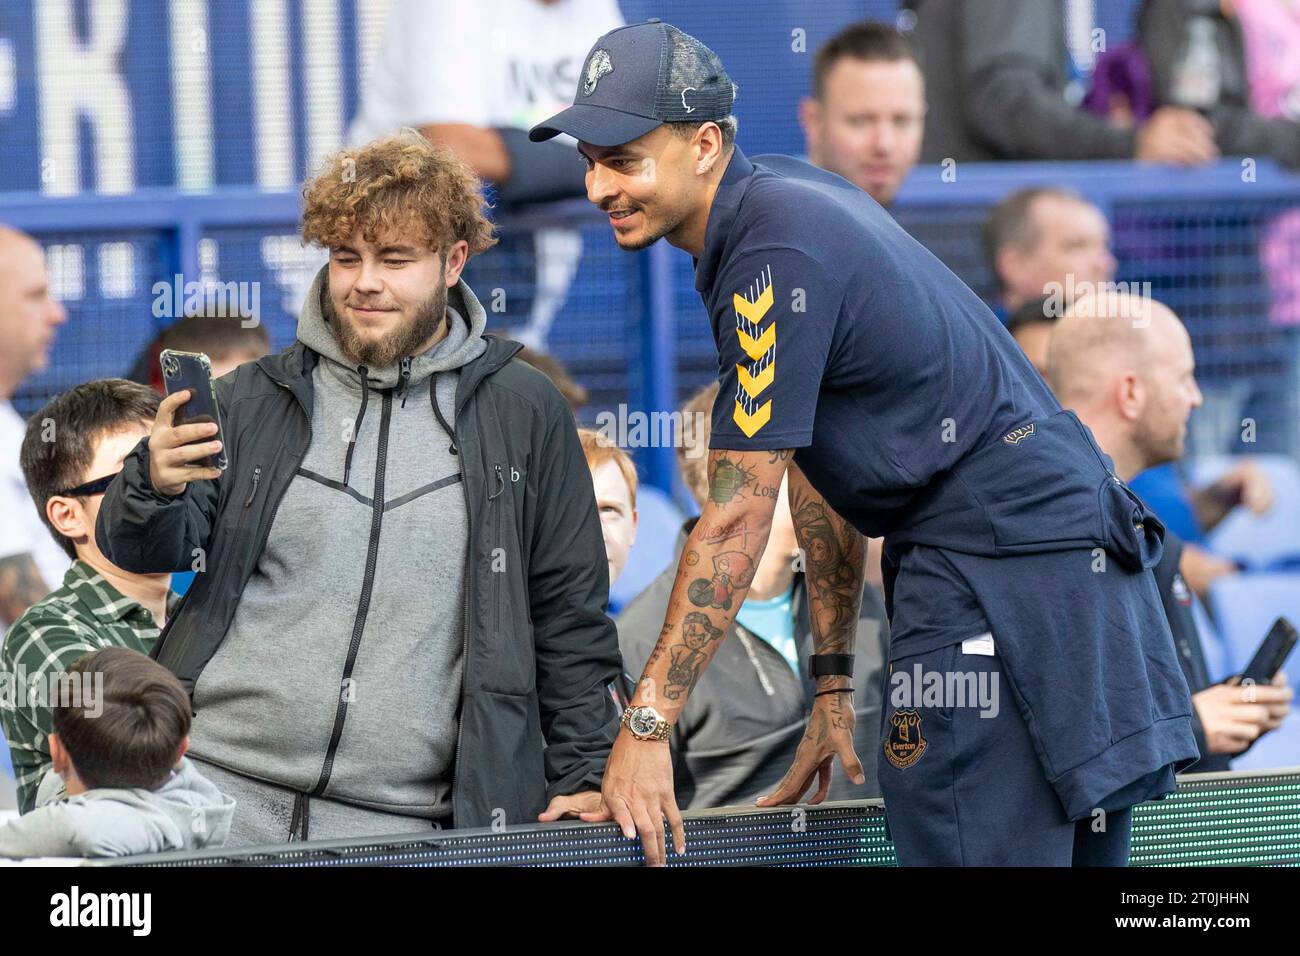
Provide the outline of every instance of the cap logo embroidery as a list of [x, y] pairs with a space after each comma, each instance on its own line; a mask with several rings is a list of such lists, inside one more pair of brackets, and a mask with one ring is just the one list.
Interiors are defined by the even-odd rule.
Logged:
[[603, 49], [596, 49], [591, 55], [588, 61], [584, 76], [583, 89], [583, 94], [589, 96], [593, 94], [601, 77], [614, 71], [609, 52]]
[[695, 91], [695, 87], [687, 87], [682, 90], [681, 95], [681, 99], [682, 105], [688, 115], [696, 109], [692, 106], [689, 106], [686, 101], [686, 96], [687, 92]]

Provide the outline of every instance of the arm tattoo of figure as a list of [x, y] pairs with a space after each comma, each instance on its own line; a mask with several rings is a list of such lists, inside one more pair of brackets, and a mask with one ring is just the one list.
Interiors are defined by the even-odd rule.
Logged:
[[672, 702], [670, 710], [682, 706], [726, 635], [752, 581], [767, 541], [773, 513], [789, 455], [764, 450], [758, 452], [718, 451], [710, 452], [708, 497], [703, 503], [702, 516], [688, 539], [680, 561], [663, 628], [643, 668], [642, 681], [661, 688], [664, 699]]
[[709, 659], [708, 645], [721, 639], [724, 631], [712, 624], [707, 615], [701, 612], [690, 612], [684, 617], [683, 632], [684, 643], [675, 645], [671, 648], [671, 663], [667, 674], [668, 682], [665, 688], [665, 695], [671, 699], [679, 699], [683, 693], [689, 694], [693, 690], [703, 668]]
[[29, 607], [44, 598], [49, 591], [30, 553], [23, 553], [0, 559], [0, 626], [8, 627]]
[[713, 575], [709, 578], [695, 578], [690, 584], [688, 594], [690, 601], [698, 607], [731, 610], [736, 592], [748, 588], [752, 582], [755, 569], [755, 559], [743, 551], [729, 551], [712, 556]]
[[790, 471], [790, 498], [796, 534], [806, 559], [806, 574], [812, 610], [815, 650], [818, 654], [851, 653], [854, 645], [862, 593], [866, 541], [855, 528], [835, 513], [797, 470]]

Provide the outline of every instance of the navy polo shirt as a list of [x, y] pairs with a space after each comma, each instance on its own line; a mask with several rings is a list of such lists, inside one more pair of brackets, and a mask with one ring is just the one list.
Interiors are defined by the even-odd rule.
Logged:
[[741, 450], [797, 449], [794, 460], [833, 507], [864, 534], [880, 536], [918, 491], [969, 453], [1033, 419], [1059, 411], [1058, 403], [1004, 327], [978, 297], [867, 194], [840, 177], [789, 157], [767, 156], [751, 161], [736, 147], [710, 210], [703, 253], [696, 263], [696, 286], [709, 312], [719, 356], [720, 393], [713, 411], [711, 448]]

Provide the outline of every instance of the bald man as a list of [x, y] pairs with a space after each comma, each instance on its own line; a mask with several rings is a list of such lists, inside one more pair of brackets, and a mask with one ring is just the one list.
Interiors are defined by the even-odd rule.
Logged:
[[46, 368], [57, 328], [66, 320], [66, 313], [50, 292], [43, 248], [28, 235], [0, 224], [0, 629], [7, 628], [25, 609], [49, 593], [49, 583], [61, 583], [70, 560], [45, 529], [32, 505], [20, 467], [20, 449], [27, 425], [11, 403], [23, 379]]
[[[1143, 470], [1182, 457], [1189, 415], [1202, 401], [1194, 376], [1194, 358], [1189, 336], [1176, 315], [1162, 303], [1135, 296], [1118, 294], [1084, 297], [1068, 309], [1052, 331], [1047, 350], [1048, 380], [1063, 407], [1072, 408], [1091, 430], [1099, 446], [1113, 459], [1117, 475], [1126, 482]], [[1278, 686], [1249, 688], [1210, 682], [1191, 609], [1192, 594], [1178, 570], [1183, 541], [1166, 530], [1163, 554], [1154, 572], [1184, 675], [1193, 694], [1193, 730], [1202, 758], [1190, 771], [1205, 772], [1230, 770], [1229, 758], [1243, 752], [1262, 734], [1277, 728], [1289, 712], [1292, 691], [1279, 673]]]

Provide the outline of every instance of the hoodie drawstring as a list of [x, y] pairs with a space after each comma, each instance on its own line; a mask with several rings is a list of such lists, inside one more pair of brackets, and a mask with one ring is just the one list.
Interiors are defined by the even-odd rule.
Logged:
[[446, 420], [439, 406], [436, 395], [436, 387], [437, 373], [430, 374], [430, 399], [433, 411], [439, 423], [450, 439], [449, 453], [454, 456], [459, 455], [453, 430]]
[[362, 395], [360, 407], [354, 422], [346, 453], [343, 480], [345, 486], [349, 485], [351, 463], [357, 438], [365, 413], [368, 402], [368, 369], [362, 365], [358, 370], [361, 379]]

